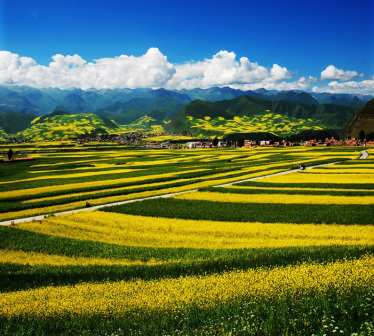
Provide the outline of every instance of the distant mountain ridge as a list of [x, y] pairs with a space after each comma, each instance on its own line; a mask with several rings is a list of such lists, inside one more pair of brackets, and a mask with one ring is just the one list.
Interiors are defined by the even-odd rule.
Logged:
[[111, 105], [106, 108], [97, 110], [96, 114], [112, 119], [121, 124], [129, 124], [146, 115], [158, 121], [168, 121], [173, 118], [176, 113], [187, 103], [190, 101], [189, 97], [183, 94], [162, 89], [144, 93], [139, 97], [134, 98], [126, 102], [117, 102]]
[[[196, 99], [213, 102], [233, 99], [243, 95], [253, 96], [273, 101], [286, 100], [294, 102], [314, 105], [325, 104], [349, 105], [357, 107], [361, 107], [373, 97], [369, 95], [335, 94], [327, 93], [309, 93], [302, 91], [291, 90], [287, 91], [280, 91], [261, 89], [251, 91], [244, 91], [227, 87], [214, 87], [207, 89], [202, 89], [198, 88], [194, 89], [173, 90], [159, 89], [155, 90], [149, 89], [106, 89], [98, 90], [94, 89], [88, 90], [75, 89], [69, 90], [63, 90], [56, 88], [52, 88], [38, 89], [29, 87], [7, 86], [0, 86], [0, 114], [10, 111], [40, 115], [48, 114], [56, 110], [65, 110], [70, 113], [94, 113], [99, 110], [111, 110], [110, 106], [119, 103], [126, 103], [136, 98], [145, 99], [155, 99], [156, 104], [158, 99], [168, 97], [169, 101], [175, 100], [184, 105], [191, 101]], [[133, 109], [141, 109], [145, 108], [141, 106], [137, 107], [133, 102]], [[154, 110], [159, 109], [155, 103]]]
[[[38, 117], [34, 129], [47, 119], [60, 115], [66, 117], [54, 118], [54, 122], [49, 124], [55, 128], [58, 120], [65, 122], [65, 128], [67, 122], [81, 126], [85, 119], [82, 115], [97, 115], [100, 119], [89, 116], [90, 130], [100, 129], [103, 125], [110, 129], [121, 125], [121, 131], [138, 129], [158, 133], [165, 131], [172, 133], [189, 132], [204, 134], [226, 134], [231, 128], [240, 132], [255, 131], [268, 132], [267, 128], [278, 134], [290, 134], [309, 129], [343, 129], [358, 110], [371, 96], [343, 94], [318, 93], [309, 93], [302, 91], [271, 91], [264, 89], [249, 91], [236, 90], [229, 87], [172, 91], [164, 89], [147, 89], [83, 90], [79, 89], [63, 90], [54, 88], [38, 89], [27, 87], [0, 87], [0, 129], [10, 135], [29, 129], [31, 120]], [[66, 136], [77, 132], [67, 131]], [[74, 122], [74, 115], [81, 115]], [[342, 104], [330, 104], [331, 100]]]

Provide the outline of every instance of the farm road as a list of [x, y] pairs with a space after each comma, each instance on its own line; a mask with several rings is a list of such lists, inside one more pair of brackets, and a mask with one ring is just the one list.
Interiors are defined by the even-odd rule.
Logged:
[[[197, 191], [197, 189], [194, 189], [186, 191], [180, 192], [154, 196], [143, 198], [129, 200], [107, 204], [106, 204], [73, 210], [50, 214], [46, 214], [42, 215], [16, 219], [0, 222], [0, 226], [4, 226], [18, 224], [24, 222], [36, 221], [40, 221], [46, 217], [52, 215], [56, 216], [60, 215], [69, 214], [85, 211], [94, 211], [104, 207], [114, 206], [146, 200], [152, 199], [163, 198], [167, 198], [171, 197], [175, 195]], [[225, 184], [216, 185], [213, 187], [222, 187], [229, 186], [234, 184], [262, 179], [268, 177], [293, 173], [302, 170], [300, 169], [294, 169], [290, 170], [284, 171], [281, 172], [248, 179], [233, 182]], [[307, 167], [304, 169], [311, 169], [315, 168], [322, 167], [334, 164], [339, 162], [330, 163]], [[366, 151], [363, 150], [360, 159], [366, 159], [368, 155]], [[365, 156], [364, 151], [367, 154]]]

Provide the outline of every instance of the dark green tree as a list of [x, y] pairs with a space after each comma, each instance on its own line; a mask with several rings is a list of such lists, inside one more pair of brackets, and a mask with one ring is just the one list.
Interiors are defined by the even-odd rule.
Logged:
[[374, 133], [372, 132], [368, 134], [366, 138], [368, 142], [369, 141], [373, 141], [374, 139]]
[[219, 141], [218, 140], [217, 135], [213, 140], [213, 146], [216, 147], [217, 146]]
[[10, 148], [8, 152], [8, 159], [9, 161], [12, 160], [13, 154], [13, 152], [11, 148]]
[[359, 139], [363, 139], [361, 140], [365, 139], [365, 131], [363, 130], [362, 129], [359, 133]]

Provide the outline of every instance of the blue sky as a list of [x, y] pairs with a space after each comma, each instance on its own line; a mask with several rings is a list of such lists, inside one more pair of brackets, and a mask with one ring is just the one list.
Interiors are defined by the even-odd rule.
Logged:
[[[35, 0], [0, 0], [0, 50], [4, 51], [0, 60], [0, 68], [12, 68], [13, 73], [0, 74], [0, 84], [23, 84], [35, 86], [125, 87], [137, 87], [141, 86], [174, 88], [191, 87], [228, 86], [247, 89], [262, 87], [280, 89], [295, 88], [310, 90], [348, 91], [374, 94], [374, 57], [373, 53], [374, 37], [374, 0], [322, 0], [309, 1], [303, 0], [221, 1], [161, 1], [93, 0], [89, 1]], [[110, 80], [106, 78], [120, 74], [132, 80]], [[86, 81], [79, 82], [78, 77], [85, 77]], [[51, 58], [56, 55], [63, 55], [57, 60]], [[147, 69], [146, 75], [140, 69]], [[66, 83], [56, 83], [64, 79]], [[140, 80], [138, 76], [148, 77]], [[77, 58], [65, 58], [70, 55]]]

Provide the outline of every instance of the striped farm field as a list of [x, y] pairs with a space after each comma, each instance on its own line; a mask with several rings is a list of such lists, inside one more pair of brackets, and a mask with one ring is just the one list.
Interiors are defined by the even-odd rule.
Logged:
[[[291, 169], [295, 162], [300, 162], [300, 153], [304, 154], [302, 158], [305, 165], [311, 165], [335, 161], [344, 162], [348, 157], [355, 159], [361, 154], [356, 150], [328, 151], [328, 155], [322, 150], [320, 155], [309, 149], [300, 148], [290, 149], [279, 149], [267, 148], [256, 150], [252, 149], [244, 150], [197, 150], [192, 152], [187, 150], [171, 151], [167, 150], [153, 151], [133, 151], [129, 150], [115, 151], [60, 153], [38, 153], [35, 161], [21, 163], [16, 167], [10, 163], [1, 165], [0, 221], [83, 208], [88, 201], [91, 205], [99, 205], [146, 197], [161, 195], [166, 193], [186, 191], [198, 188], [211, 186], [221, 183], [227, 183], [265, 175]], [[310, 153], [309, 157], [303, 152]]]
[[[0, 220], [10, 220], [42, 214], [44, 219], [0, 227], [0, 335], [232, 335], [372, 335], [374, 313], [374, 162], [369, 151], [369, 159], [359, 160], [362, 148], [315, 148], [283, 148], [174, 150], [108, 150], [68, 153], [37, 153], [35, 161], [0, 164]], [[85, 208], [86, 201], [94, 206], [141, 199], [150, 199], [70, 214], [57, 214], [61, 211]], [[294, 170], [294, 164], [305, 163], [306, 171]], [[148, 198], [170, 194], [168, 198]]]

